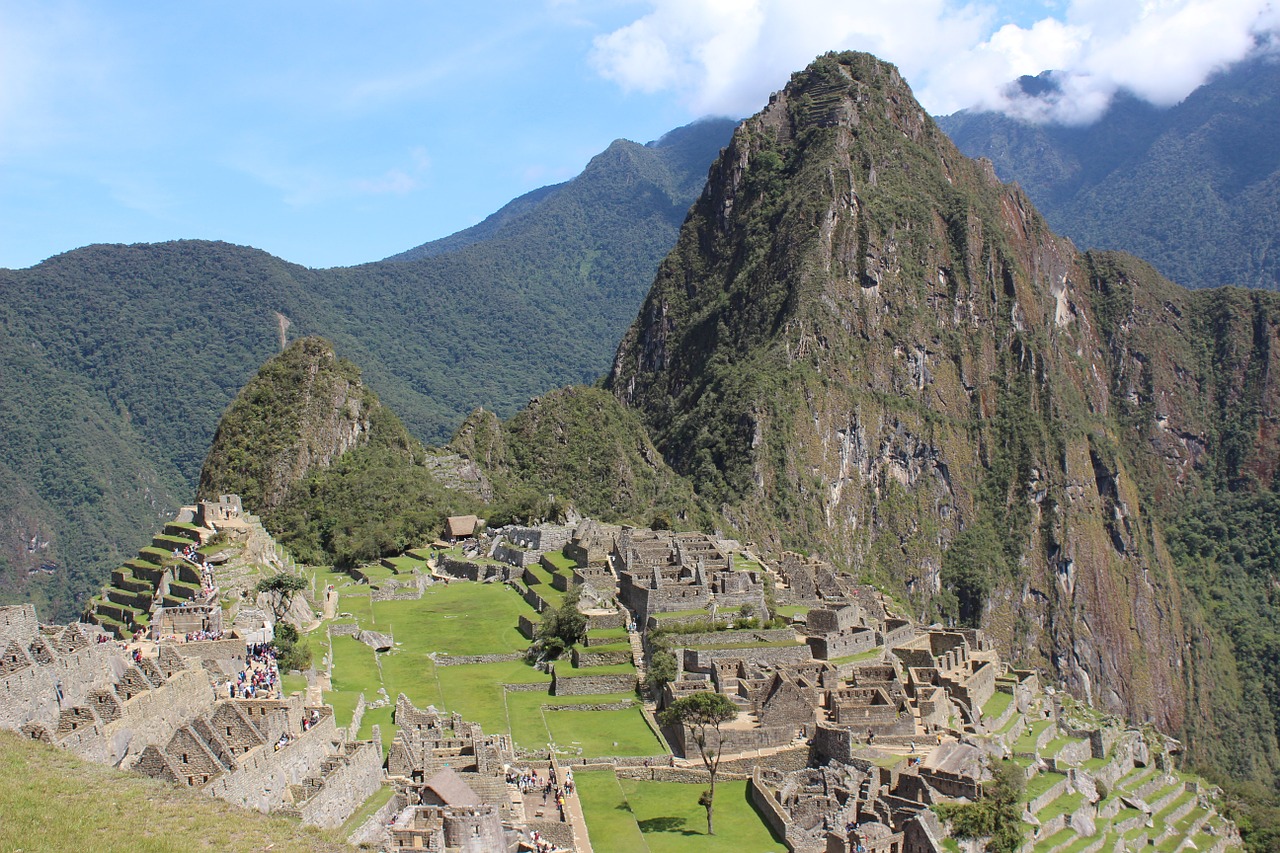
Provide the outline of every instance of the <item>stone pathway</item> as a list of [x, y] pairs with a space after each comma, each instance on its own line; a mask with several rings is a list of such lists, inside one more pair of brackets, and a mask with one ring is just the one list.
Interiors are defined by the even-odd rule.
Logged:
[[585, 818], [576, 788], [574, 793], [566, 796], [566, 815], [573, 829], [575, 853], [594, 853], [588, 836]]

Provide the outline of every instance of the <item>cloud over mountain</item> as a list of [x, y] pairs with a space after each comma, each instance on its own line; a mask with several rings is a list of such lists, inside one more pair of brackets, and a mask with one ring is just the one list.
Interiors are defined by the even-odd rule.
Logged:
[[[1280, 31], [1280, 12], [1270, 0], [1071, 0], [1060, 13], [1049, 15], [1050, 4], [1022, 11], [1023, 23], [1004, 23], [990, 4], [947, 0], [762, 0], [652, 0], [649, 13], [595, 40], [592, 61], [598, 71], [624, 88], [644, 92], [679, 90], [692, 109], [706, 113], [742, 115], [759, 108], [771, 92], [782, 87], [790, 70], [829, 50], [859, 48], [895, 62], [914, 86], [926, 108], [938, 115], [975, 105], [1045, 122], [1088, 123], [1099, 116], [1117, 90], [1125, 89], [1162, 106], [1178, 102], [1214, 72], [1257, 52], [1273, 49]], [[1008, 88], [1009, 80], [1055, 68], [1059, 88], [1048, 97], [1032, 99]]]

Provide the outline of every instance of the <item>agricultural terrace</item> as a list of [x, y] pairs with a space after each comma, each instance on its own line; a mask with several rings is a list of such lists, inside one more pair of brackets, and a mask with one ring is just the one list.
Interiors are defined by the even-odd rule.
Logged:
[[[312, 575], [313, 588], [322, 599], [325, 586], [332, 583], [339, 594], [337, 615], [306, 635], [317, 665], [331, 654], [330, 687], [322, 698], [334, 706], [337, 724], [349, 726], [362, 692], [367, 704], [358, 737], [370, 738], [372, 725], [380, 725], [383, 744], [389, 747], [395, 732], [392, 716], [396, 696], [403, 692], [418, 708], [430, 705], [456, 712], [490, 732], [509, 732], [518, 749], [541, 752], [551, 743], [565, 757], [654, 756], [667, 751], [646, 720], [634, 692], [568, 696], [550, 696], [551, 676], [526, 663], [522, 657], [530, 642], [516, 630], [521, 615], [536, 619], [536, 611], [506, 584], [458, 582], [429, 586], [420, 599], [373, 601], [369, 584], [358, 583], [346, 574], [320, 569]], [[355, 623], [360, 629], [393, 635], [395, 647], [382, 654], [351, 636], [328, 636], [328, 628]], [[562, 675], [635, 673], [634, 664], [576, 669], [567, 655], [555, 665]], [[498, 656], [491, 662], [450, 664], [449, 656]], [[382, 574], [376, 568], [362, 571], [366, 577]], [[606, 711], [591, 708], [608, 704]]]

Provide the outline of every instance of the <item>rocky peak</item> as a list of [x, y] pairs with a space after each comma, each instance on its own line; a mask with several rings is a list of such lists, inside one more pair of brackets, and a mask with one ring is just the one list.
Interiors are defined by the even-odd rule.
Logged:
[[201, 472], [198, 496], [204, 498], [232, 492], [241, 495], [246, 505], [259, 513], [268, 513], [280, 504], [291, 485], [302, 480], [310, 471], [327, 467], [349, 450], [368, 442], [378, 399], [362, 384], [357, 367], [337, 357], [330, 342], [314, 337], [297, 340], [264, 366], [236, 397], [222, 417]]
[[[921, 617], [981, 621], [1005, 646], [1005, 654], [1109, 709], [1178, 729], [1183, 720], [1187, 673], [1197, 665], [1181, 653], [1188, 618], [1152, 501], [1198, 484], [1214, 463], [1212, 400], [1235, 399], [1225, 365], [1253, 364], [1255, 404], [1268, 383], [1257, 381], [1259, 361], [1270, 364], [1271, 309], [1251, 309], [1257, 323], [1201, 325], [1193, 297], [1132, 258], [1084, 253], [1054, 234], [1018, 187], [997, 181], [989, 165], [964, 158], [923, 111], [894, 67], [863, 53], [822, 56], [739, 128], [720, 159], [616, 356], [607, 385], [623, 403], [639, 411], [664, 457], [758, 541], [818, 548], [847, 570], [899, 589]], [[1275, 440], [1244, 453], [1271, 471]]]

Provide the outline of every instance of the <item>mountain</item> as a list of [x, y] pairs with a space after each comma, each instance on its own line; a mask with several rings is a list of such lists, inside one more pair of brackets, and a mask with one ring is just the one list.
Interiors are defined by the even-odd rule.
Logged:
[[[991, 159], [1002, 179], [1019, 181], [1054, 229], [1082, 246], [1125, 250], [1143, 256], [1170, 278], [1192, 288], [1230, 284], [1280, 290], [1280, 262], [1271, 245], [1280, 226], [1280, 62], [1274, 54], [1244, 61], [1212, 78], [1177, 105], [1162, 110], [1122, 91], [1096, 123], [1084, 126], [1028, 123], [993, 112], [965, 111], [937, 120], [966, 155]], [[1047, 74], [1020, 88], [1030, 103], [1056, 97], [1053, 75]]]
[[[349, 566], [397, 553], [437, 536], [447, 514], [477, 507], [480, 476], [460, 458], [427, 451], [363, 382], [357, 366], [337, 356], [330, 342], [314, 337], [296, 341], [266, 363], [238, 394], [221, 419], [201, 471], [198, 499], [216, 499], [219, 494], [238, 493], [246, 505], [259, 508], [265, 525], [302, 560]], [[473, 488], [461, 481], [469, 469]], [[452, 468], [453, 482], [444, 474]]]
[[[751, 540], [812, 549], [858, 576], [887, 585], [921, 617], [985, 627], [1008, 656], [1092, 703], [1185, 735], [1196, 759], [1268, 783], [1276, 778], [1279, 656], [1272, 641], [1280, 627], [1270, 535], [1233, 554], [1236, 524], [1267, 519], [1280, 449], [1276, 383], [1280, 296], [1231, 288], [1191, 291], [1170, 283], [1144, 262], [1117, 252], [1082, 252], [1052, 231], [1021, 188], [999, 182], [989, 165], [965, 158], [920, 107], [895, 68], [862, 53], [822, 56], [734, 133], [617, 353], [606, 387], [640, 415], [663, 457]], [[1208, 526], [1197, 510], [1206, 503], [1222, 508]]]
[[[493, 413], [478, 409], [461, 427], [448, 448], [475, 463], [493, 480], [499, 500], [499, 515], [490, 519], [498, 524], [508, 517], [532, 518], [552, 516], [565, 500], [579, 513], [607, 522], [626, 522], [648, 526], [657, 515], [681, 529], [711, 529], [718, 519], [695, 495], [690, 485], [667, 465], [654, 446], [635, 412], [624, 407], [610, 394], [597, 388], [579, 386], [561, 389], [531, 400], [526, 407], [503, 423]], [[557, 505], [545, 504], [549, 494]]]
[[291, 337], [324, 335], [342, 356], [360, 364], [370, 387], [403, 417], [409, 432], [424, 442], [443, 443], [477, 405], [509, 416], [532, 396], [563, 385], [593, 381], [607, 369], [618, 338], [629, 321], [734, 123], [715, 119], [677, 130], [648, 145], [616, 141], [572, 181], [525, 195], [474, 229], [410, 252], [416, 257], [346, 268], [312, 271], [251, 248], [199, 241], [125, 246], [93, 246], [59, 255], [27, 270], [1, 270], [0, 400], [6, 414], [0, 444], [0, 600], [38, 600], [54, 618], [70, 617], [117, 563], [142, 545], [152, 529], [190, 496], [220, 415], [258, 368]]

